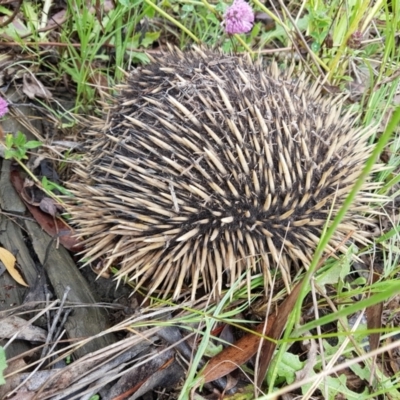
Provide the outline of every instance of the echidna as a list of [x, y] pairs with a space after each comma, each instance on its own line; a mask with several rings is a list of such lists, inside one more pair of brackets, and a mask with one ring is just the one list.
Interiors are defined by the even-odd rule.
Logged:
[[[185, 281], [191, 287], [193, 296], [201, 280], [207, 292], [221, 293], [223, 282], [230, 284], [244, 271], [262, 271], [266, 277], [270, 269], [279, 265], [287, 279], [293, 267], [309, 263], [325, 225], [335, 216], [360, 173], [371, 149], [367, 141], [373, 128], [355, 128], [355, 115], [342, 112], [343, 99], [321, 95], [320, 83], [311, 84], [304, 76], [292, 77], [291, 67], [282, 73], [274, 62], [267, 66], [261, 61], [252, 61], [249, 56], [227, 55], [213, 51], [196, 49], [182, 53], [177, 50], [170, 50], [148, 66], [135, 69], [121, 86], [106, 118], [97, 121], [89, 131], [85, 149], [88, 156], [77, 171], [80, 182], [73, 186], [79, 203], [72, 210], [73, 219], [80, 225], [79, 234], [85, 238], [85, 259], [107, 258], [106, 267], [119, 264], [121, 276], [127, 276], [141, 285], [146, 282], [151, 292], [158, 288], [177, 297], [181, 292]], [[366, 183], [346, 217], [340, 225], [327, 250], [345, 252], [348, 237], [365, 244], [365, 236], [357, 227], [359, 222], [364, 224], [370, 222], [363, 212], [367, 210], [373, 183]]]

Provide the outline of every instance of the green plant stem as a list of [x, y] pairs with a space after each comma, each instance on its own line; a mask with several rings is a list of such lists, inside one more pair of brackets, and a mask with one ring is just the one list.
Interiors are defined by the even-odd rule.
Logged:
[[363, 17], [366, 10], [369, 6], [369, 1], [362, 1], [362, 5], [358, 11], [345, 35], [339, 48], [333, 60], [329, 65], [330, 71], [328, 75], [328, 79], [332, 81], [333, 74], [336, 73], [337, 66], [347, 46], [348, 41], [351, 36], [357, 29]]
[[200, 42], [202, 41], [183, 25], [178, 21], [163, 10], [156, 5], [150, 0], [144, 0], [147, 4], [154, 8], [156, 11], [183, 31], [189, 36], [197, 43], [202, 43]]
[[[312, 51], [299, 28], [297, 27], [296, 22], [291, 15], [291, 14], [282, 0], [278, 0], [282, 8], [291, 22], [293, 26], [293, 28], [303, 43], [303, 45], [307, 50], [309, 54], [318, 68], [321, 67], [326, 71], [330, 71], [327, 65]], [[293, 39], [292, 40], [293, 45], [297, 48], [298, 47]], [[320, 68], [320, 72], [322, 76], [323, 72]], [[289, 32], [286, 33], [289, 35]]]
[[364, 32], [367, 28], [371, 22], [374, 16], [379, 10], [382, 6], [383, 2], [383, 0], [380, 0], [375, 3], [369, 12], [366, 17], [364, 15], [363, 24], [361, 30], [361, 32]]
[[218, 11], [217, 13], [214, 7], [209, 4], [207, 0], [203, 0], [201, 1], [204, 6], [210, 11], [214, 14], [218, 16], [219, 16], [219, 15]]
[[288, 32], [290, 31], [289, 27], [281, 20], [277, 17], [269, 10], [265, 6], [265, 5], [258, 0], [253, 0], [253, 3], [256, 5], [269, 16], [279, 25], [281, 26]]
[[252, 55], [253, 54], [254, 54], [253, 50], [251, 50], [251, 48], [247, 45], [239, 34], [235, 34], [234, 36], [246, 50], [247, 51]]

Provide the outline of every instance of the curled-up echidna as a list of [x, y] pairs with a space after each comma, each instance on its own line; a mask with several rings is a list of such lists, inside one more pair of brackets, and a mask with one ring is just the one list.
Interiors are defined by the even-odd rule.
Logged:
[[[173, 49], [145, 67], [135, 69], [122, 85], [104, 120], [98, 120], [87, 133], [86, 159], [78, 169], [78, 182], [72, 185], [78, 201], [71, 211], [86, 246], [84, 259], [106, 258], [106, 266], [119, 265], [119, 275], [128, 277], [152, 291], [160, 289], [177, 297], [186, 283], [193, 295], [201, 282], [207, 292], [220, 293], [223, 284], [231, 284], [243, 271], [268, 273], [271, 268], [278, 266], [287, 280], [293, 267], [309, 263], [326, 223], [332, 220], [359, 176], [371, 149], [367, 142], [373, 128], [356, 128], [354, 114], [342, 112], [342, 99], [322, 95], [319, 83], [312, 84], [303, 76], [293, 78], [289, 69], [281, 73], [274, 62], [268, 66], [247, 56], [234, 56], [206, 50], [196, 49], [183, 53]], [[365, 243], [365, 236], [357, 226], [371, 221], [363, 214], [368, 208], [374, 183], [366, 183], [330, 242], [327, 251], [345, 251], [348, 238]]]

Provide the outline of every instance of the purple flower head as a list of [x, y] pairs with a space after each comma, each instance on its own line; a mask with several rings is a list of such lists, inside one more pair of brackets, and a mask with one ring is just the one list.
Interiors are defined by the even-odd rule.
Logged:
[[223, 23], [226, 33], [231, 34], [236, 34], [245, 33], [249, 32], [252, 28], [254, 23], [254, 14], [252, 9], [250, 5], [244, 0], [234, 0], [233, 4], [226, 10]]
[[4, 99], [0, 97], [0, 118], [2, 117], [9, 112], [8, 105], [8, 104]]

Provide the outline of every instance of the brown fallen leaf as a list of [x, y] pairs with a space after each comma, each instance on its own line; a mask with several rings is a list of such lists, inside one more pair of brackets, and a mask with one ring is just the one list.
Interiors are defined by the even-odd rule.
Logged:
[[[367, 317], [367, 325], [368, 329], [375, 330], [379, 330], [381, 327], [381, 319], [383, 311], [383, 303], [379, 303], [375, 305], [368, 307], [366, 311]], [[371, 350], [375, 350], [379, 347], [380, 333], [373, 333], [369, 335], [369, 339]]]
[[[207, 383], [218, 379], [228, 374], [249, 360], [257, 352], [265, 326], [264, 322], [257, 326], [253, 332], [245, 335], [232, 345], [226, 348], [211, 359], [200, 374], [203, 378], [202, 383]], [[275, 324], [276, 320], [276, 315], [269, 315], [267, 322], [267, 326], [265, 330], [267, 332], [269, 327]]]
[[2, 319], [0, 327], [0, 339], [9, 339], [17, 334], [16, 339], [27, 340], [25, 341], [45, 342], [47, 337], [47, 332], [43, 329], [37, 326], [32, 325], [26, 320], [17, 316], [11, 316]]
[[276, 22], [267, 14], [263, 12], [256, 12], [254, 17], [256, 22], [261, 22], [265, 31], [269, 31], [273, 30], [276, 26]]
[[14, 255], [6, 249], [1, 247], [0, 248], [0, 261], [2, 262], [9, 273], [14, 280], [21, 285], [27, 287], [29, 286], [24, 280], [19, 272], [16, 268], [16, 259]]
[[[260, 387], [263, 381], [272, 358], [276, 346], [276, 342], [281, 336], [286, 325], [288, 318], [298, 299], [303, 282], [299, 281], [295, 286], [289, 296], [280, 305], [275, 315], [269, 315], [267, 321], [257, 326], [254, 332], [246, 335], [239, 340], [233, 345], [226, 348], [216, 356], [211, 359], [199, 376], [203, 378], [202, 384], [221, 378], [249, 360], [258, 350], [261, 338], [265, 338], [261, 348], [260, 361], [257, 372], [257, 386]], [[330, 252], [320, 262], [315, 269], [314, 274], [323, 264], [325, 259], [329, 257]]]
[[[379, 330], [382, 326], [383, 303], [379, 303], [372, 306], [367, 307], [366, 311], [367, 325], [368, 329], [375, 330]], [[373, 333], [369, 335], [369, 339], [371, 350], [375, 350], [379, 347], [380, 333]], [[374, 271], [372, 278], [373, 283], [376, 283], [380, 278], [378, 273]]]
[[220, 378], [228, 374], [246, 362], [255, 355], [259, 348], [261, 338], [265, 338], [261, 348], [260, 362], [258, 370], [258, 386], [260, 386], [265, 376], [268, 367], [271, 361], [276, 345], [275, 341], [279, 339], [286, 324], [289, 315], [298, 299], [301, 287], [300, 281], [293, 289], [289, 296], [280, 305], [276, 314], [268, 316], [265, 327], [265, 322], [258, 325], [253, 333], [248, 333], [231, 346], [228, 347], [212, 358], [200, 374], [203, 378], [202, 383], [210, 382]]
[[44, 85], [32, 74], [27, 73], [23, 75], [23, 85], [22, 89], [25, 94], [31, 99], [38, 97], [46, 99], [50, 99], [53, 97], [51, 92], [46, 88], [45, 89]]
[[56, 13], [49, 18], [47, 24], [45, 28], [45, 30], [49, 30], [54, 28], [56, 27], [60, 27], [67, 19], [67, 9], [62, 9], [62, 10]]
[[14, 399], [21, 400], [33, 400], [35, 397], [35, 393], [33, 392], [29, 392], [22, 390], [15, 392], [15, 394]]
[[[153, 388], [162, 385], [165, 387], [166, 380], [169, 384], [173, 384], [174, 380], [179, 381], [180, 374], [176, 377], [172, 376], [168, 373], [168, 369], [176, 362], [173, 351], [160, 351], [158, 357], [154, 358], [137, 368], [124, 374], [116, 383], [110, 391], [109, 396], [114, 400], [121, 400], [137, 398], [134, 394], [140, 391], [139, 395], [143, 395]], [[167, 372], [166, 376], [162, 373], [163, 371]]]
[[88, 77], [88, 81], [95, 87], [98, 92], [103, 100], [104, 100], [104, 93], [109, 93], [110, 91], [108, 81], [106, 76], [101, 72], [97, 70], [95, 70], [90, 73]]
[[53, 199], [48, 197], [43, 197], [39, 204], [39, 208], [44, 212], [52, 216], [52, 217], [56, 217], [60, 214], [59, 213], [63, 212], [63, 207], [54, 200]]
[[[367, 307], [366, 312], [367, 324], [367, 328], [371, 330], [379, 330], [382, 326], [383, 303], [379, 303], [374, 305]], [[369, 339], [370, 347], [371, 351], [378, 349], [381, 335], [378, 331], [369, 335]], [[376, 271], [372, 270], [372, 275], [371, 277], [372, 283], [376, 283], [380, 278], [379, 274]], [[370, 381], [371, 383], [373, 380], [374, 372], [376, 365], [376, 356], [372, 360], [373, 363], [371, 368]]]
[[52, 237], [57, 237], [62, 245], [67, 249], [74, 252], [80, 252], [83, 248], [81, 241], [75, 237], [75, 232], [62, 218], [54, 218], [40, 209], [40, 208], [28, 203], [21, 194], [24, 187], [24, 181], [17, 170], [15, 170], [10, 172], [10, 180], [13, 186], [20, 196], [31, 213], [42, 229]]
[[262, 346], [261, 350], [259, 367], [257, 373], [257, 386], [260, 387], [263, 381], [273, 356], [276, 346], [276, 342], [281, 336], [286, 325], [289, 316], [298, 300], [302, 285], [302, 282], [298, 282], [290, 294], [281, 304], [278, 309], [277, 314], [278, 316], [273, 324], [269, 325], [270, 328], [266, 331], [266, 336], [273, 340], [265, 340]]

